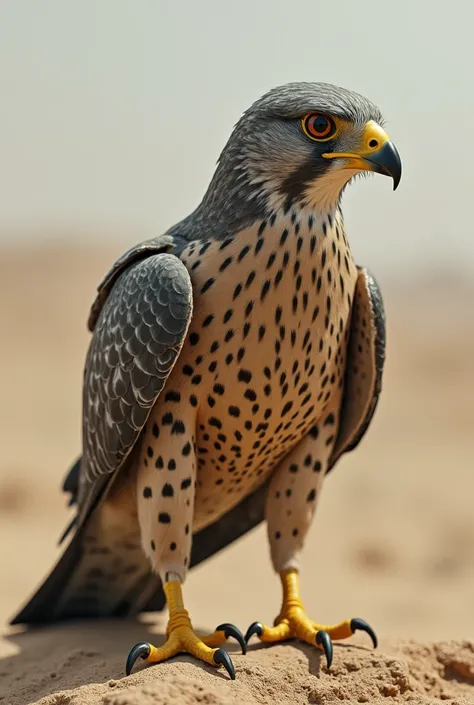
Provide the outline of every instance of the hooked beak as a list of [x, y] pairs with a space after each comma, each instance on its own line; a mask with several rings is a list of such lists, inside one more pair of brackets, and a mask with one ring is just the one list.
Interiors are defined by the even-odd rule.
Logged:
[[369, 121], [364, 130], [361, 148], [355, 152], [329, 152], [322, 155], [326, 159], [340, 158], [345, 160], [342, 169], [351, 169], [371, 171], [393, 177], [393, 191], [397, 188], [401, 179], [402, 167], [400, 156], [395, 146], [390, 140], [386, 132], [374, 121]]

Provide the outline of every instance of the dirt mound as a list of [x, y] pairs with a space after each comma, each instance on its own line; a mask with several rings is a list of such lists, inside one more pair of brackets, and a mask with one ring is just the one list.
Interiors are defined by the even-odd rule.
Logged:
[[447, 641], [430, 644], [412, 641], [384, 640], [376, 651], [368, 647], [363, 636], [335, 645], [333, 666], [327, 671], [319, 650], [297, 642], [268, 647], [261, 645], [251, 646], [245, 657], [230, 648], [237, 673], [236, 681], [230, 681], [224, 671], [205, 666], [185, 656], [160, 665], [138, 667], [136, 672], [124, 679], [124, 657], [138, 630], [143, 634], [143, 626], [136, 623], [107, 623], [96, 625], [71, 625], [23, 633], [10, 638], [19, 648], [19, 653], [2, 661], [0, 700], [11, 705], [152, 705], [298, 705], [336, 703], [394, 703], [431, 704], [441, 702], [457, 705], [474, 703], [474, 642]]

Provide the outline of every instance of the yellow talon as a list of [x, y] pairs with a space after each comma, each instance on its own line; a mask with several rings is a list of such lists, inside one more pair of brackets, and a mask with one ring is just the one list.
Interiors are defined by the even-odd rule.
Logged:
[[330, 637], [334, 640], [341, 640], [349, 637], [353, 634], [353, 630], [351, 628], [351, 619], [348, 619], [336, 625], [322, 625], [315, 622], [311, 623], [314, 630], [318, 631], [322, 630], [328, 633]]
[[275, 643], [281, 641], [287, 640], [292, 638], [291, 629], [289, 623], [285, 618], [281, 621], [276, 623], [273, 628], [263, 627], [263, 631], [260, 638], [262, 642], [269, 643]]
[[209, 647], [214, 648], [218, 647], [227, 640], [226, 639], [223, 632], [217, 630], [212, 634], [201, 637], [202, 643]]
[[184, 607], [182, 596], [181, 585], [180, 581], [171, 581], [164, 584], [164, 588], [170, 615], [166, 631], [166, 643], [159, 647], [146, 643], [139, 643], [132, 648], [128, 657], [126, 667], [126, 675], [130, 674], [136, 660], [140, 657], [148, 663], [160, 663], [180, 653], [187, 653], [210, 665], [224, 665], [231, 678], [235, 680], [235, 670], [229, 656], [223, 649], [210, 647], [216, 646], [225, 641], [228, 635], [235, 636], [239, 634], [245, 648], [245, 643], [243, 637], [237, 629], [231, 625], [225, 624], [218, 628], [215, 633], [201, 640], [195, 633], [187, 611]]
[[310, 644], [315, 645], [325, 651], [328, 667], [331, 665], [333, 652], [332, 640], [344, 639], [350, 636], [358, 629], [369, 633], [375, 648], [377, 644], [377, 638], [371, 627], [364, 620], [357, 618], [347, 620], [335, 625], [322, 625], [309, 620], [305, 612], [300, 596], [299, 573], [294, 569], [280, 573], [283, 590], [282, 610], [271, 628], [255, 621], [249, 628], [245, 638], [247, 643], [252, 635], [256, 634], [262, 642], [273, 643], [293, 638], [297, 638]]

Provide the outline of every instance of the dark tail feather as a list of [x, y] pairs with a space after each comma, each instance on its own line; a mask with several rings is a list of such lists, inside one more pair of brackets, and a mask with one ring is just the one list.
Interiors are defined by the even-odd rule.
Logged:
[[157, 576], [153, 575], [139, 543], [114, 542], [110, 536], [99, 537], [92, 521], [88, 520], [76, 533], [48, 577], [29, 601], [12, 620], [10, 624], [38, 624], [78, 618], [100, 618], [128, 616], [139, 613], [155, 594], [161, 591], [161, 582]]
[[66, 538], [77, 524], [78, 522], [78, 516], [75, 516], [67, 526], [66, 528], [60, 537], [58, 541], [58, 546], [62, 544]]
[[71, 542], [53, 570], [45, 581], [36, 593], [17, 615], [10, 621], [12, 625], [24, 623], [47, 622], [55, 620], [55, 607], [57, 603], [58, 596], [62, 594], [75, 568], [81, 559], [82, 553], [82, 543], [80, 539], [80, 535], [76, 535]]
[[[63, 493], [70, 493], [71, 496], [68, 502], [68, 508], [76, 504], [77, 504], [79, 473], [81, 462], [81, 456], [70, 469], [67, 474], [62, 486]], [[64, 531], [58, 541], [58, 545], [61, 545], [76, 525], [78, 521], [78, 517], [77, 516], [73, 518]]]
[[68, 472], [63, 483], [62, 489], [64, 493], [70, 493], [71, 495], [67, 506], [70, 506], [77, 503], [78, 485], [79, 472], [81, 461], [81, 456]]

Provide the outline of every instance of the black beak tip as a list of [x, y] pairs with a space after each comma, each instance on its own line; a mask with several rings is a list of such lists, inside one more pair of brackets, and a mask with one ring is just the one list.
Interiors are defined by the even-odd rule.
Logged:
[[402, 174], [402, 164], [401, 159], [399, 153], [397, 149], [393, 143], [389, 143], [390, 147], [389, 156], [387, 160], [388, 172], [391, 177], [392, 175], [393, 183], [393, 192], [397, 189], [400, 183]]
[[392, 178], [393, 182], [393, 190], [395, 191], [398, 187], [401, 180], [402, 172], [402, 164], [400, 156], [395, 146], [392, 142], [388, 141], [383, 146], [383, 147], [366, 159], [371, 165], [373, 171], [383, 174]]

